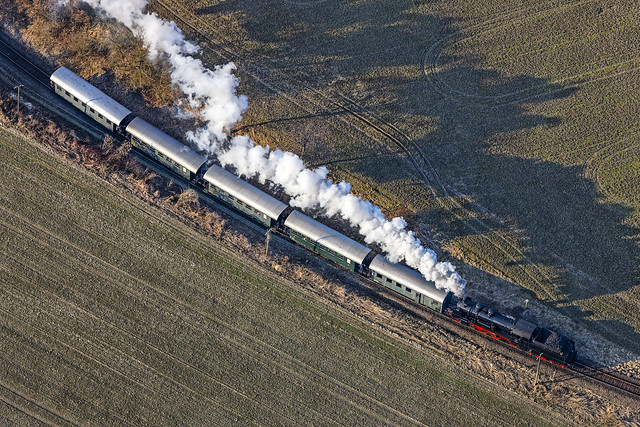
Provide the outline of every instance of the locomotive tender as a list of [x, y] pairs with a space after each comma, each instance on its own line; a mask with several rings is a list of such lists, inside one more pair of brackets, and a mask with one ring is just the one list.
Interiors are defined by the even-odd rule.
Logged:
[[458, 322], [469, 325], [481, 332], [562, 365], [570, 364], [576, 356], [575, 344], [565, 337], [523, 319], [500, 314], [493, 309], [458, 298], [451, 293], [437, 288], [433, 282], [425, 280], [421, 274], [403, 265], [390, 262], [383, 256], [350, 238], [296, 210], [215, 164], [209, 164], [208, 159], [145, 121], [64, 66], [52, 73], [51, 82], [56, 93], [99, 123], [111, 132], [119, 134], [130, 141], [133, 147], [179, 176], [197, 185], [216, 199], [232, 207], [268, 228], [273, 229], [297, 243], [345, 268], [376, 282], [432, 310], [449, 316]]

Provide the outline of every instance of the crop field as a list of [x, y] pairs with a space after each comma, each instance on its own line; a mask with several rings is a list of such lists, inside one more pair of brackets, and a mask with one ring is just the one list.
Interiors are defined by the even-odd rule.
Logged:
[[[235, 132], [249, 134], [259, 142], [300, 153], [309, 165], [327, 165], [334, 179], [348, 179], [358, 194], [379, 204], [388, 214], [404, 213], [424, 240], [446, 250], [441, 257], [460, 265], [471, 296], [495, 298], [507, 306], [522, 304], [525, 298], [541, 300], [537, 313], [549, 313], [545, 321], [574, 337], [582, 348], [593, 352], [598, 346], [616, 350], [591, 356], [607, 364], [635, 361], [640, 353], [640, 305], [638, 229], [640, 225], [640, 149], [638, 145], [637, 96], [640, 77], [640, 10], [636, 2], [614, 1], [397, 1], [371, 0], [339, 2], [332, 0], [259, 1], [155, 0], [150, 7], [164, 18], [176, 20], [187, 35], [202, 44], [204, 61], [211, 65], [235, 60], [242, 83], [239, 92], [249, 95], [250, 109]], [[603, 338], [593, 347], [593, 334]]]
[[419, 424], [468, 423], [479, 418], [503, 424], [566, 424], [565, 420], [541, 406], [474, 375], [462, 374], [455, 365], [436, 352], [406, 343], [307, 292], [254, 262], [244, 260], [214, 239], [201, 234], [158, 209], [76, 167], [33, 142], [0, 127], [0, 157], [3, 161], [0, 185], [0, 420], [4, 424], [44, 422], [58, 424], [249, 424]]

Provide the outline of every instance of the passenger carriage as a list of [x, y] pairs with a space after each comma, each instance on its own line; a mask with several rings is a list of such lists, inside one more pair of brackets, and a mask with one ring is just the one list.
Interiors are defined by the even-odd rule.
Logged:
[[442, 313], [451, 299], [453, 293], [436, 288], [434, 283], [428, 281], [419, 273], [400, 264], [390, 262], [384, 256], [377, 254], [369, 266], [370, 274], [370, 278], [386, 287], [438, 312]]
[[129, 134], [132, 145], [150, 157], [160, 162], [165, 165], [174, 172], [189, 180], [193, 180], [202, 176], [207, 162], [206, 158], [200, 155], [190, 148], [155, 127], [141, 118], [137, 117], [126, 126], [126, 132]]
[[344, 235], [298, 211], [293, 211], [287, 218], [284, 223], [285, 231], [292, 240], [309, 249], [352, 271], [360, 272], [360, 268], [367, 257], [371, 250], [365, 246], [351, 239]]
[[275, 227], [280, 216], [289, 206], [278, 200], [238, 177], [219, 166], [215, 165], [211, 165], [203, 177], [206, 184], [206, 191], [221, 200], [264, 224], [268, 227]]
[[73, 72], [65, 67], [61, 67], [53, 73], [50, 78], [55, 92], [66, 100], [71, 104], [86, 114], [112, 132], [116, 132], [125, 124], [132, 114], [132, 112]]

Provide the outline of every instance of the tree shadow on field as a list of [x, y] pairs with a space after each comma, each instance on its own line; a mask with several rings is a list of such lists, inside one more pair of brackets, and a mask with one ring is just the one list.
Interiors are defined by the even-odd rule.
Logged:
[[[528, 113], [533, 106], [573, 96], [580, 86], [566, 87], [541, 78], [523, 75], [503, 76], [494, 70], [486, 70], [478, 65], [482, 60], [476, 56], [456, 57], [446, 55], [447, 43], [441, 43], [436, 75], [430, 78], [426, 89], [437, 93], [423, 103], [425, 115], [438, 117], [439, 127], [418, 142], [448, 188], [466, 196], [468, 210], [487, 213], [487, 222], [493, 229], [516, 230], [523, 238], [524, 260], [518, 262], [524, 269], [533, 264], [546, 267], [558, 272], [551, 278], [553, 289], [532, 288], [538, 298], [557, 306], [568, 304], [563, 310], [582, 325], [588, 326], [636, 353], [640, 353], [640, 336], [630, 324], [616, 320], [593, 320], [593, 317], [619, 316], [623, 311], [618, 308], [623, 304], [638, 312], [637, 302], [615, 296], [638, 285], [639, 252], [637, 238], [639, 230], [628, 224], [634, 210], [622, 204], [603, 201], [596, 184], [585, 176], [584, 166], [567, 166], [557, 162], [539, 159], [540, 154], [555, 147], [521, 148], [524, 142], [536, 144], [535, 135], [563, 125], [562, 117]], [[439, 230], [449, 238], [464, 238], [473, 234], [465, 221], [458, 220]], [[600, 307], [597, 313], [571, 303], [584, 300], [597, 300], [590, 303]], [[606, 306], [617, 309], [612, 313]]]
[[[485, 223], [495, 230], [518, 231], [524, 256], [523, 267], [532, 263], [556, 272], [552, 289], [530, 289], [550, 304], [568, 303], [573, 320], [602, 330], [624, 330], [619, 343], [640, 352], [640, 336], [628, 324], [615, 320], [602, 321], [586, 319], [593, 314], [571, 303], [581, 300], [612, 297], [637, 285], [640, 254], [635, 238], [639, 231], [627, 224], [632, 211], [623, 205], [603, 202], [594, 183], [584, 177], [584, 168], [551, 161], [542, 153], [555, 147], [526, 147], [540, 143], [535, 136], [565, 125], [562, 116], [529, 112], [534, 108], [575, 96], [580, 83], [567, 87], [543, 77], [524, 74], [508, 75], [483, 65], [486, 59], [476, 53], [457, 53], [456, 44], [474, 33], [465, 33], [465, 17], [450, 17], [430, 11], [443, 2], [390, 2], [386, 0], [303, 2], [293, 3], [258, 0], [247, 6], [246, 2], [230, 0], [195, 11], [199, 14], [235, 13], [243, 16], [243, 29], [254, 43], [256, 58], [322, 90], [336, 90], [356, 101], [361, 107], [401, 129], [416, 145], [407, 145], [416, 162], [402, 169], [381, 163], [375, 156], [345, 156], [350, 171], [383, 185], [407, 186], [407, 175], [420, 182], [425, 174], [439, 195], [463, 194], [467, 209], [481, 213]], [[471, 238], [479, 232], [444, 209], [433, 209], [419, 213], [434, 233], [453, 239]], [[370, 137], [374, 132], [357, 140], [363, 150], [379, 150], [380, 140], [397, 150], [387, 136]], [[322, 126], [335, 126], [342, 117], [308, 117], [300, 117], [300, 129], [310, 120], [323, 120]], [[444, 184], [443, 189], [436, 184], [435, 174]]]
[[[271, 60], [273, 66], [285, 68], [292, 73], [300, 66], [306, 71], [313, 67], [314, 79], [328, 81], [338, 77], [338, 73], [387, 65], [390, 55], [384, 52], [405, 51], [411, 58], [416, 52], [412, 46], [422, 49], [414, 39], [414, 33], [424, 27], [422, 23], [413, 22], [413, 18], [406, 14], [409, 3], [378, 0], [340, 2], [336, 0], [297, 0], [274, 2], [267, 0], [257, 0], [249, 4], [239, 0], [225, 0], [214, 5], [195, 9], [195, 14], [207, 17], [222, 14], [241, 16], [243, 31], [252, 42], [251, 47], [264, 59]], [[453, 19], [427, 15], [420, 18], [426, 21], [430, 29], [426, 36], [444, 34]], [[401, 25], [395, 25], [398, 18]], [[322, 67], [315, 68], [318, 63]]]

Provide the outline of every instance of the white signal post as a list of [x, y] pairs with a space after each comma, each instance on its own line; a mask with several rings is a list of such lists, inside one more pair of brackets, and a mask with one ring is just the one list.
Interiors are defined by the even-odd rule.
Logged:
[[19, 113], [20, 101], [20, 88], [24, 87], [23, 83], [18, 85], [13, 88], [16, 89], [17, 89], [17, 100], [16, 113], [16, 117]]
[[265, 251], [265, 255], [268, 255], [269, 247], [269, 245], [271, 237], [272, 228], [269, 228], [266, 233]]
[[538, 356], [537, 368], [536, 371], [535, 383], [537, 386], [538, 380], [539, 371], [541, 356], [542, 358], [543, 353], [541, 352]]

